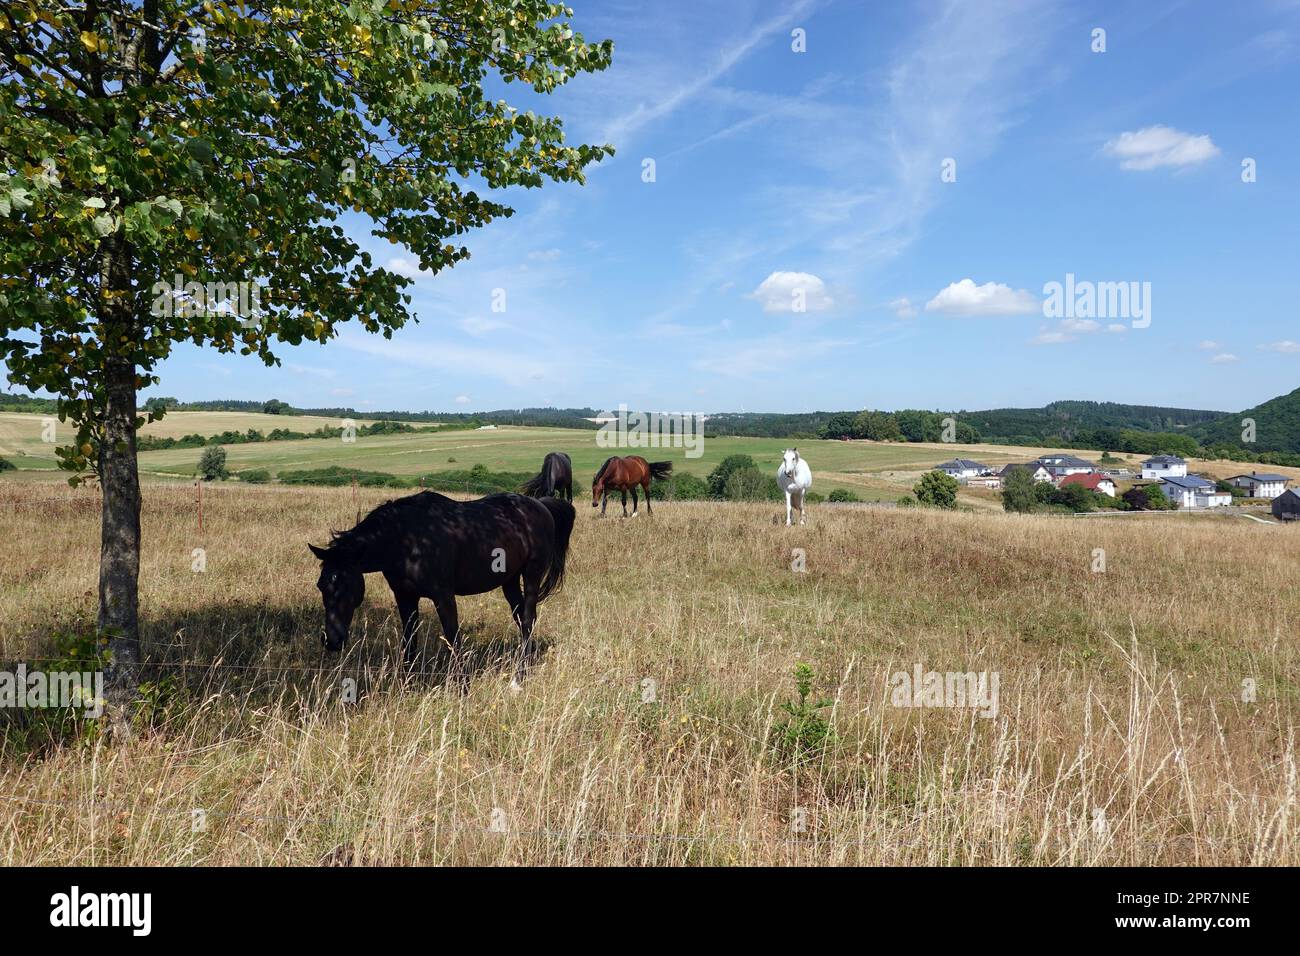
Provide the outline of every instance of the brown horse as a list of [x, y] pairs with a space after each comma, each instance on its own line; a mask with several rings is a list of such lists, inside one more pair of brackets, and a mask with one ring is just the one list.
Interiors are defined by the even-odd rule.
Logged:
[[672, 473], [672, 463], [667, 461], [650, 463], [640, 456], [616, 457], [605, 461], [594, 478], [592, 487], [593, 493], [592, 508], [596, 507], [599, 501], [604, 516], [609, 490], [614, 489], [622, 492], [623, 516], [627, 516], [627, 491], [631, 489], [633, 504], [632, 518], [637, 515], [638, 502], [636, 489], [639, 484], [644, 491], [648, 514], [652, 514], [650, 502], [650, 485], [652, 478], [666, 478]]

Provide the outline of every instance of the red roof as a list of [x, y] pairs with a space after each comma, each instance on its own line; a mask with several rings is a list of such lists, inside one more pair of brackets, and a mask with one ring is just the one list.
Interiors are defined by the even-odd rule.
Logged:
[[1063, 486], [1069, 484], [1078, 484], [1090, 490], [1097, 490], [1101, 482], [1114, 482], [1108, 476], [1097, 473], [1086, 474], [1080, 473], [1070, 475], [1062, 478], [1058, 485]]

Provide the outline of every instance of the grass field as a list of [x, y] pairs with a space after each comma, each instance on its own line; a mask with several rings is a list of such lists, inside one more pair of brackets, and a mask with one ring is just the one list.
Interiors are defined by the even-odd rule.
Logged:
[[[480, 463], [493, 470], [523, 472], [537, 469], [548, 450], [566, 451], [573, 458], [576, 484], [589, 489], [593, 474], [612, 451], [597, 446], [595, 431], [504, 426], [494, 430], [362, 436], [349, 444], [335, 438], [227, 445], [230, 470], [261, 468], [274, 472], [336, 465], [408, 476], [446, 470], [463, 470]], [[865, 500], [894, 500], [910, 492], [922, 473], [940, 462], [956, 456], [974, 458], [992, 466], [1031, 460], [1056, 448], [938, 443], [917, 444], [802, 440], [796, 443], [814, 471], [816, 491], [849, 488]], [[340, 424], [335, 419], [231, 413], [175, 412], [144, 429], [146, 434], [173, 435], [287, 427], [302, 432]], [[774, 472], [790, 440], [722, 437], [705, 439], [702, 456], [688, 459], [683, 448], [629, 449], [653, 460], [673, 460], [675, 470], [705, 476], [728, 454], [750, 454], [764, 471]], [[40, 441], [40, 416], [0, 413], [0, 455], [8, 456], [23, 471], [6, 473], [0, 481], [19, 478], [56, 480], [53, 446]], [[190, 479], [202, 450], [191, 448], [147, 452], [140, 454], [141, 473], [156, 480]], [[1192, 468], [1221, 478], [1250, 470], [1240, 462], [1196, 461]], [[997, 493], [963, 488], [960, 498], [974, 507], [1000, 508]], [[1300, 478], [1300, 470], [1267, 466], [1268, 470]], [[1134, 470], [1143, 456], [1126, 456]], [[1102, 452], [1075, 451], [1095, 460]]]
[[[813, 507], [807, 528], [784, 528], [773, 505], [664, 503], [651, 519], [600, 519], [580, 508], [566, 587], [542, 607], [539, 634], [549, 649], [516, 695], [496, 660], [514, 633], [499, 593], [460, 600], [470, 659], [466, 684], [394, 674], [398, 629], [390, 593], [374, 577], [343, 662], [321, 657], [315, 563], [304, 545], [354, 521], [353, 491], [230, 485], [210, 488], [203, 533], [195, 526], [191, 488], [152, 484], [145, 489], [142, 621], [154, 688], [150, 726], [125, 747], [73, 743], [38, 756], [0, 758], [0, 857], [10, 864], [528, 863], [533, 864], [1299, 864], [1296, 727], [1300, 669], [1294, 637], [1300, 610], [1298, 529], [1218, 516], [1085, 520], [983, 513]], [[40, 657], [54, 650], [55, 636], [93, 623], [98, 537], [95, 494], [0, 481], [0, 658]], [[985, 719], [969, 708], [903, 708], [891, 701], [890, 678], [921, 669], [999, 674], [998, 716]], [[812, 665], [836, 739], [802, 766], [769, 746], [798, 661]], [[489, 432], [456, 451], [463, 462], [494, 455]], [[343, 677], [359, 680], [359, 703], [339, 701]], [[846, 445], [834, 463], [848, 470], [865, 451]], [[192, 571], [194, 548], [206, 549], [206, 572]], [[792, 571], [792, 549], [804, 549], [807, 571]], [[436, 639], [437, 622], [425, 603], [426, 640]], [[193, 810], [207, 810], [206, 829], [192, 833]], [[1095, 574], [1096, 549], [1105, 549], [1106, 571]], [[362, 489], [361, 508], [384, 496]]]

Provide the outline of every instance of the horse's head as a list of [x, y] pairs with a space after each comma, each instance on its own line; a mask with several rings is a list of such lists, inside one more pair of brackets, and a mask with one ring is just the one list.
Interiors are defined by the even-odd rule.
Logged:
[[783, 462], [781, 468], [781, 473], [789, 477], [795, 476], [799, 460], [800, 460], [797, 448], [784, 450], [783, 457]]
[[365, 590], [364, 577], [357, 562], [344, 553], [309, 545], [310, 550], [322, 563], [317, 586], [321, 593], [325, 615], [325, 624], [322, 636], [322, 643], [326, 650], [334, 652], [340, 651], [346, 642], [354, 613], [363, 601]]
[[599, 499], [605, 487], [605, 474], [610, 464], [608, 460], [597, 473], [593, 479], [592, 488], [592, 507], [594, 508], [598, 506]]

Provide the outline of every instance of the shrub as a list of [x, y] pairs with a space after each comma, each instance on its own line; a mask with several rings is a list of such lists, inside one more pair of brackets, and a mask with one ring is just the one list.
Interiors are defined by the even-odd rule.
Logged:
[[709, 487], [706, 481], [695, 475], [683, 472], [666, 479], [656, 479], [652, 482], [651, 493], [655, 500], [707, 500], [710, 496]]
[[901, 496], [897, 501], [897, 506], [905, 508], [912, 508], [917, 506], [916, 499], [909, 495]]
[[771, 478], [771, 487], [769, 487], [768, 478], [754, 466], [734, 470], [726, 480], [724, 487], [724, 498], [733, 501], [758, 501], [773, 498], [773, 491], [777, 488], [775, 478]]
[[16, 466], [4, 457], [0, 457], [0, 472], [11, 470], [15, 470]]
[[265, 469], [250, 469], [240, 472], [235, 475], [243, 482], [257, 484], [266, 483], [271, 480], [271, 475], [269, 471]]
[[955, 507], [959, 485], [956, 479], [940, 471], [932, 471], [925, 473], [912, 491], [919, 503], [929, 506], [950, 509]]
[[229, 473], [226, 467], [226, 452], [224, 448], [218, 445], [214, 445], [205, 448], [200, 457], [198, 465], [198, 472], [204, 481], [209, 481], [227, 478]]
[[729, 456], [719, 463], [708, 476], [707, 481], [710, 496], [719, 499], [727, 498], [726, 485], [728, 480], [734, 472], [744, 469], [758, 470], [756, 464], [751, 456], [743, 454]]
[[820, 710], [832, 706], [833, 700], [822, 698], [810, 701], [809, 697], [815, 676], [812, 666], [799, 662], [792, 671], [799, 699], [781, 704], [781, 709], [788, 715], [787, 719], [774, 727], [772, 733], [772, 748], [782, 759], [801, 763], [818, 757], [835, 744], [838, 738], [828, 721], [819, 714]]
[[350, 485], [355, 478], [358, 485], [364, 487], [408, 487], [407, 483], [391, 474], [343, 468], [338, 466], [331, 466], [323, 468], [280, 472], [278, 477], [281, 484], [302, 485], [312, 485], [334, 487]]
[[861, 500], [858, 497], [852, 490], [846, 489], [835, 489], [830, 492], [827, 500], [831, 502], [857, 502]]

